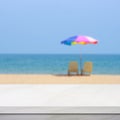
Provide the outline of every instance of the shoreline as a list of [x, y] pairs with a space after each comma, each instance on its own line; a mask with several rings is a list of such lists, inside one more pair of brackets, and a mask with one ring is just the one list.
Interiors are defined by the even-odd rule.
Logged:
[[61, 74], [57, 75], [59, 74], [0, 74], [0, 84], [120, 84], [120, 75], [106, 75], [98, 74], [100, 75], [93, 74], [90, 76], [69, 76]]

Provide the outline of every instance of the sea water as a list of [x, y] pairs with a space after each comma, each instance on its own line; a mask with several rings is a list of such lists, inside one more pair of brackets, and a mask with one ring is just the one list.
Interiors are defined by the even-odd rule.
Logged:
[[[79, 65], [80, 66], [80, 56], [79, 54], [1, 54], [0, 57], [0, 74], [66, 74], [68, 69], [68, 65], [70, 61], [77, 61], [79, 64]], [[83, 66], [84, 62], [89, 61], [93, 62], [93, 74], [120, 74], [120, 55], [95, 55], [85, 54], [87, 55], [82, 55], [82, 64]]]

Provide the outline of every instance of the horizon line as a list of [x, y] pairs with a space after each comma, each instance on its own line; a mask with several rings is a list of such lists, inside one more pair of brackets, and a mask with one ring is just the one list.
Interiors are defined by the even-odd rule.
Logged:
[[38, 55], [42, 54], [41, 55], [43, 54], [46, 55], [44, 54], [49, 55], [55, 55], [59, 54], [57, 55], [65, 54], [66, 56], [66, 54], [70, 55], [68, 54], [73, 55], [80, 55], [78, 54], [86, 55], [90, 54], [95, 55], [120, 55], [120, 53], [0, 53], [0, 55], [5, 54], [3, 55], [7, 54], [6, 55], [10, 54], [8, 55], [13, 54], [22, 55], [20, 54], [28, 55], [32, 54], [33, 55]]

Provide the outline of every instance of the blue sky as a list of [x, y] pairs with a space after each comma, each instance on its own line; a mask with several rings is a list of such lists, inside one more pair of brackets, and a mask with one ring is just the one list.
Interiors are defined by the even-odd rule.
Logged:
[[[83, 53], [106, 54], [106, 53], [113, 54], [120, 54], [120, 0], [0, 0], [0, 53], [77, 53], [81, 52]], [[80, 45], [74, 46], [70, 46], [61, 45], [59, 42], [73, 35], [87, 35], [95, 38], [99, 40], [99, 45], [88, 45], [84, 46]]]

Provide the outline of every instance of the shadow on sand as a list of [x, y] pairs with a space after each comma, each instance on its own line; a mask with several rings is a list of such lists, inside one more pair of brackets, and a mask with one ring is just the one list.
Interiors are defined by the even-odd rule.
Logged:
[[52, 74], [53, 76], [64, 77], [80, 77], [89, 76], [87, 77], [91, 76], [86, 74], [85, 75], [77, 74], [79, 75], [73, 74], [69, 74], [71, 75], [65, 74]]

